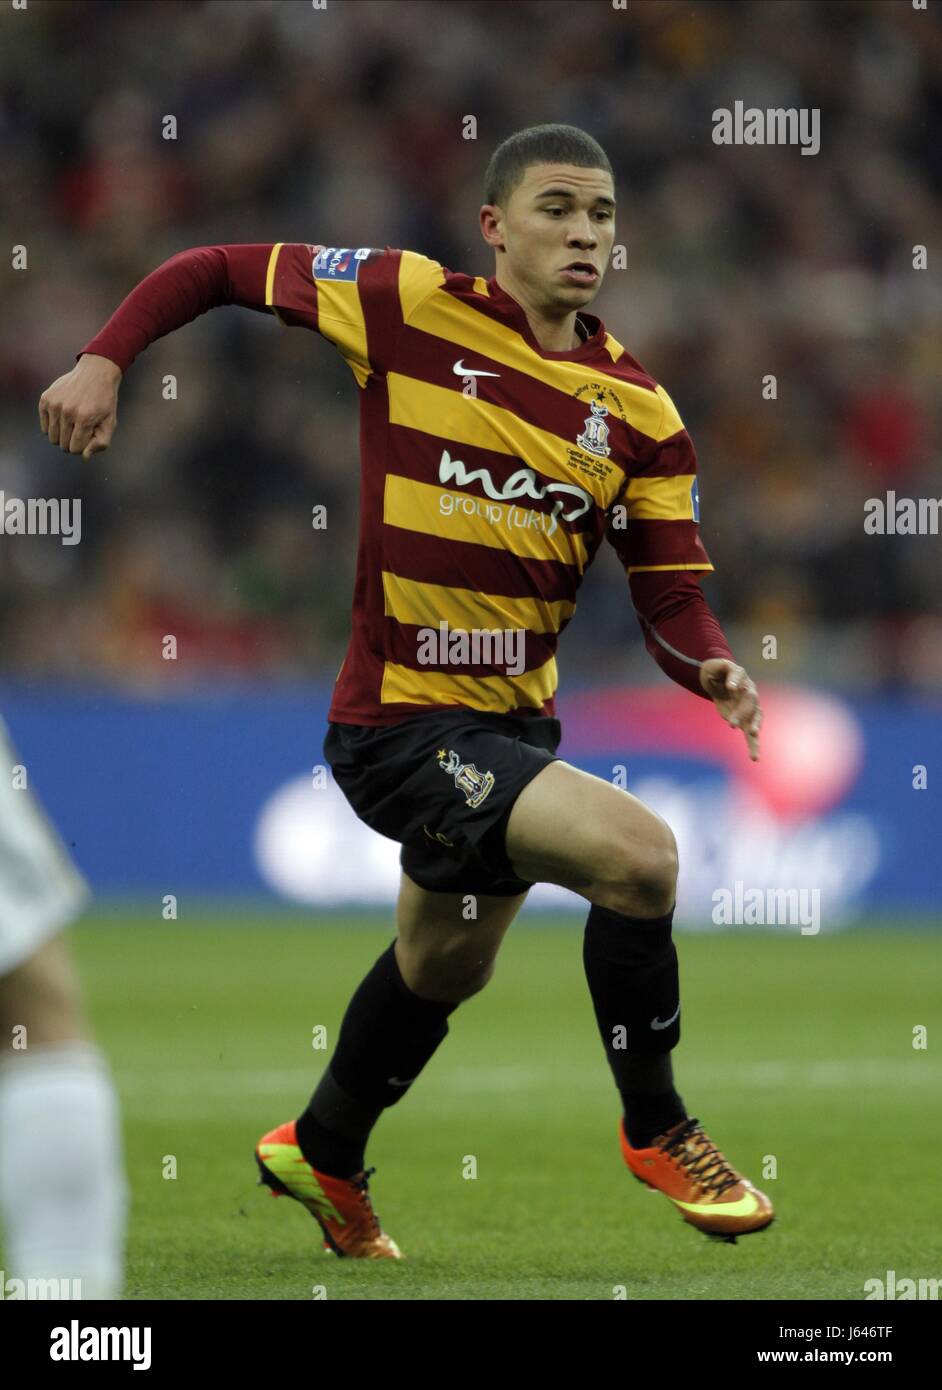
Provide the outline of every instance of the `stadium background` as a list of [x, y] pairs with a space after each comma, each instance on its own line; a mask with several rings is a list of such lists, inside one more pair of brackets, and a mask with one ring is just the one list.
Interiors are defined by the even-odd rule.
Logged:
[[[682, 1279], [663, 1260], [661, 1212], [635, 1212], [633, 1297], [859, 1297], [860, 1279], [894, 1262], [900, 1273], [926, 1269], [924, 1246], [903, 1200], [929, 1173], [928, 1086], [937, 1064], [910, 1050], [912, 1026], [928, 1021], [939, 966], [938, 755], [942, 749], [939, 539], [863, 533], [864, 501], [898, 496], [941, 497], [938, 276], [942, 143], [930, 134], [942, 104], [942, 27], [908, 3], [30, 3], [0, 27], [1, 241], [28, 245], [29, 269], [6, 273], [0, 323], [0, 484], [8, 496], [82, 497], [82, 541], [0, 536], [0, 704], [35, 785], [97, 892], [79, 939], [96, 1018], [119, 1072], [136, 1184], [131, 1293], [297, 1297], [295, 1273], [265, 1284], [248, 1254], [271, 1251], [268, 1225], [230, 1225], [248, 1175], [228, 1145], [296, 1112], [312, 1078], [310, 1031], [298, 1050], [298, 1017], [335, 1021], [375, 950], [389, 940], [397, 846], [368, 835], [330, 787], [315, 788], [330, 683], [345, 651], [357, 534], [357, 389], [339, 355], [315, 337], [239, 309], [215, 311], [148, 349], [125, 378], [110, 451], [87, 463], [52, 449], [36, 428], [38, 396], [143, 276], [181, 248], [228, 241], [398, 245], [489, 276], [493, 264], [477, 230], [483, 170], [492, 147], [513, 129], [564, 120], [588, 129], [609, 152], [620, 196], [616, 241], [628, 247], [628, 270], [610, 272], [592, 311], [666, 385], [698, 446], [702, 533], [716, 572], [703, 583], [738, 657], [757, 680], [766, 710], [762, 760], [757, 767], [708, 705], [671, 686], [647, 655], [615, 555], [602, 552], [559, 651], [563, 754], [602, 776], [625, 766], [628, 788], [656, 805], [674, 825], [681, 846], [678, 927], [698, 929], [684, 944], [685, 1007], [701, 1040], [683, 1059], [685, 1084], [724, 1115], [731, 1153], [758, 1176], [771, 1098], [777, 1151], [801, 1174], [783, 1196], [812, 1193], [833, 1214], [826, 1259], [812, 1228], [792, 1238], [773, 1272], [752, 1262], [719, 1274], [703, 1252], [686, 1254]], [[433, 1257], [412, 1290], [453, 1290], [450, 1242], [467, 1242], [470, 1195], [427, 1230], [421, 1190], [444, 1152], [441, 1128], [485, 1117], [504, 1197], [515, 1211], [526, 1187], [531, 1238], [573, 1246], [546, 1172], [548, 1150], [599, 1192], [611, 1181], [611, 1089], [580, 981], [580, 903], [548, 890], [533, 895], [502, 956], [504, 976], [466, 1010], [446, 1062], [388, 1119], [384, 1205]], [[819, 887], [823, 932], [818, 947], [791, 926], [706, 940], [714, 888]], [[821, 109], [821, 151], [713, 145], [712, 110], [744, 104]], [[478, 1281], [444, 1296], [597, 1297], [594, 1273], [516, 1273], [511, 1284], [491, 1267], [488, 1240], [505, 1240], [507, 1207], [474, 1207]], [[153, 1153], [190, 1151], [224, 1201], [179, 1186], [175, 1210], [210, 1236], [221, 1262], [180, 1278], [182, 1237], [167, 1232], [166, 1185], [154, 1191]], [[900, 1191], [887, 1195], [874, 1170], [838, 1212], [822, 1185], [829, 1161], [842, 1162], [863, 1094], [871, 1097]], [[605, 1166], [573, 1145], [587, 1134], [605, 1134]], [[623, 1201], [609, 1196], [604, 1238], [614, 1250]], [[913, 270], [913, 246], [929, 245], [929, 270]], [[176, 635], [179, 657], [161, 659], [162, 635]], [[326, 531], [312, 531], [311, 506], [325, 504]], [[763, 400], [761, 377], [774, 374], [777, 401]], [[179, 400], [162, 399], [162, 379], [172, 373]], [[178, 120], [178, 139], [161, 139], [162, 119]], [[762, 658], [763, 637], [779, 639], [776, 660]], [[913, 767], [928, 767], [928, 787], [913, 789]], [[179, 922], [168, 922], [165, 895], [178, 897]]]

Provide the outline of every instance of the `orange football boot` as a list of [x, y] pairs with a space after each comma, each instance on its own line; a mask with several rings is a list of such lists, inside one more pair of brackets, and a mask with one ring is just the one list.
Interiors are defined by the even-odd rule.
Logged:
[[651, 1147], [636, 1149], [629, 1145], [622, 1118], [619, 1124], [619, 1133], [624, 1160], [636, 1178], [653, 1190], [662, 1192], [680, 1212], [683, 1219], [708, 1235], [736, 1243], [736, 1236], [762, 1230], [771, 1224], [775, 1215], [770, 1200], [732, 1167], [706, 1134], [696, 1118], [687, 1118], [653, 1140]]
[[260, 1172], [259, 1183], [267, 1185], [275, 1196], [289, 1195], [302, 1203], [317, 1221], [325, 1237], [324, 1248], [340, 1256], [359, 1258], [403, 1258], [397, 1244], [382, 1231], [379, 1219], [373, 1209], [368, 1189], [368, 1177], [377, 1170], [370, 1168], [345, 1179], [322, 1173], [308, 1163], [297, 1143], [295, 1121], [288, 1121], [264, 1136], [256, 1146], [255, 1155]]

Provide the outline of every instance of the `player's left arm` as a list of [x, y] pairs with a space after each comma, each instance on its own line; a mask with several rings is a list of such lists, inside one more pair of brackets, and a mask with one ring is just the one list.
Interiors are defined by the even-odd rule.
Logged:
[[693, 693], [712, 700], [719, 714], [732, 727], [742, 729], [752, 761], [758, 761], [762, 712], [757, 688], [749, 675], [735, 659], [719, 623], [703, 595], [697, 571], [677, 569], [629, 571], [629, 585], [635, 609], [644, 632], [647, 649], [667, 676]]
[[663, 405], [661, 421], [650, 448], [638, 461], [619, 496], [620, 510], [610, 507], [606, 535], [626, 570], [632, 598], [644, 634], [647, 650], [671, 679], [697, 695], [712, 700], [720, 716], [732, 727], [742, 729], [752, 761], [758, 760], [762, 714], [757, 687], [737, 660], [700, 587], [700, 577], [714, 569], [699, 534], [699, 495], [696, 454], [692, 442], [668, 394], [660, 387], [656, 388]]

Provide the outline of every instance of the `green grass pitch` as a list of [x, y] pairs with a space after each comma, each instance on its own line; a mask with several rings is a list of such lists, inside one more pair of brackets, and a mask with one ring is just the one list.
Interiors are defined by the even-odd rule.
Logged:
[[[327, 1299], [612, 1299], [621, 1285], [629, 1299], [862, 1299], [868, 1277], [942, 1277], [937, 1163], [942, 1144], [939, 990], [942, 932], [880, 925], [814, 937], [786, 928], [677, 933], [683, 993], [683, 1036], [674, 1056], [678, 1091], [731, 1162], [771, 1195], [778, 1215], [772, 1228], [732, 1245], [711, 1241], [683, 1223], [665, 1198], [636, 1184], [621, 1161], [616, 1130], [619, 1107], [592, 1013], [581, 961], [581, 920], [524, 916], [510, 929], [491, 984], [452, 1015], [451, 1033], [409, 1094], [380, 1120], [367, 1153], [375, 1209], [408, 1258], [402, 1261], [347, 1262], [322, 1252], [318, 1227], [299, 1205], [256, 1186], [253, 1146], [260, 1134], [301, 1112], [330, 1052], [312, 1048], [312, 1029], [325, 1024], [331, 1050], [350, 993], [394, 934], [388, 917], [203, 911], [176, 923], [102, 908], [73, 933], [98, 1036], [110, 1055], [121, 1095], [131, 1196], [126, 1293], [130, 1299], [309, 1299], [324, 1285]], [[916, 1025], [928, 1026], [928, 1049], [912, 1048]], [[176, 1179], [163, 1177], [167, 1155], [177, 1159]], [[468, 1155], [476, 1159], [477, 1177], [464, 1177]], [[762, 1176], [771, 1154], [778, 1177]]]

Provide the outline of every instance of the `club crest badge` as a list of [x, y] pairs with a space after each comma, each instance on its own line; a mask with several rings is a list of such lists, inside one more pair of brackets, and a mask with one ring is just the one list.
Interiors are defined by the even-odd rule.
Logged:
[[462, 763], [458, 755], [452, 750], [447, 751], [441, 748], [438, 752], [439, 767], [455, 778], [455, 787], [465, 793], [467, 805], [475, 808], [481, 804], [494, 786], [495, 778], [492, 772], [481, 773], [473, 763]]
[[604, 419], [609, 414], [608, 407], [600, 401], [591, 401], [590, 406], [591, 415], [584, 420], [584, 432], [577, 437], [576, 443], [587, 451], [600, 456], [607, 456], [612, 452], [608, 442], [609, 428]]

